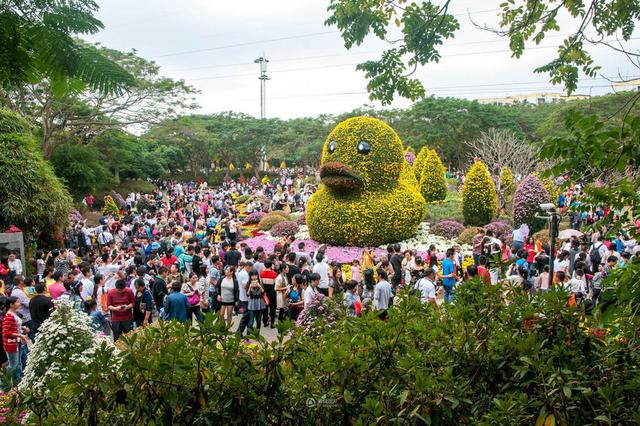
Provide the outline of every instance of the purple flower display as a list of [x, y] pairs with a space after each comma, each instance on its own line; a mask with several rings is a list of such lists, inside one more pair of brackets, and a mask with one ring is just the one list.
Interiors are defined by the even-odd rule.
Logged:
[[543, 184], [539, 178], [533, 175], [527, 175], [518, 186], [515, 192], [513, 200], [513, 217], [515, 225], [527, 224], [532, 232], [536, 232], [544, 228], [546, 221], [536, 217], [540, 210], [539, 206], [544, 203], [548, 203], [550, 199], [549, 195]]
[[126, 202], [122, 195], [117, 192], [112, 190], [110, 193], [116, 203], [117, 203], [118, 207], [123, 208], [126, 206]]
[[412, 152], [410, 151], [406, 151], [404, 155], [404, 159], [408, 162], [410, 166], [414, 166], [413, 165], [416, 159], [416, 155]]
[[494, 237], [498, 238], [508, 245], [512, 245], [512, 237], [513, 227], [508, 223], [504, 221], [494, 221], [484, 226], [485, 230], [490, 230], [494, 233]]
[[272, 236], [278, 237], [294, 235], [299, 231], [299, 226], [295, 222], [289, 221], [286, 221], [275, 224], [270, 230]]
[[258, 224], [263, 217], [266, 216], [266, 213], [259, 211], [261, 212], [254, 212], [248, 215], [244, 218], [243, 223], [247, 225], [252, 224]]
[[[326, 249], [325, 254], [330, 262], [335, 262], [339, 264], [351, 263], [354, 259], [361, 260], [364, 248], [351, 246], [337, 246], [325, 245]], [[273, 251], [275, 245], [278, 241], [265, 235], [259, 235], [242, 241], [254, 250], [258, 247], [263, 247], [266, 252]], [[293, 243], [297, 246], [297, 242], [304, 242], [306, 252], [316, 252], [322, 244], [312, 239], [298, 239]], [[377, 258], [387, 254], [387, 250], [380, 248], [373, 248], [374, 253]], [[427, 253], [419, 251], [418, 255], [424, 258]]]
[[304, 335], [316, 336], [322, 333], [323, 329], [333, 327], [341, 313], [337, 306], [333, 303], [321, 293], [314, 293], [309, 304], [300, 314], [296, 322], [296, 324]]
[[84, 220], [83, 216], [81, 214], [78, 210], [74, 209], [72, 209], [69, 215], [69, 220], [71, 223], [76, 222], [78, 222]]
[[297, 220], [297, 224], [300, 225], [306, 225], [306, 213], [304, 213], [298, 217]]
[[430, 232], [436, 235], [441, 236], [448, 239], [454, 239], [458, 237], [465, 229], [463, 224], [457, 221], [450, 219], [446, 219], [440, 221], [436, 223], [430, 228]]

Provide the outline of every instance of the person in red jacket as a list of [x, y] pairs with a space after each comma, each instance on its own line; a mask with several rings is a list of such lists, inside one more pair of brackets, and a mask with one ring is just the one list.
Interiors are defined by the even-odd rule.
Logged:
[[20, 306], [20, 301], [15, 297], [8, 297], [6, 300], [7, 311], [2, 322], [2, 334], [3, 346], [8, 359], [8, 370], [12, 372], [12, 377], [15, 382], [19, 382], [22, 377], [23, 367], [21, 362], [23, 347], [27, 340], [28, 327], [22, 327], [22, 319], [17, 315], [17, 310]]
[[117, 280], [114, 288], [108, 291], [107, 298], [107, 302], [108, 308], [111, 313], [111, 324], [114, 341], [118, 340], [120, 336], [132, 330], [133, 314], [133, 309], [135, 300], [135, 296], [130, 288], [126, 288], [126, 284], [125, 280]]

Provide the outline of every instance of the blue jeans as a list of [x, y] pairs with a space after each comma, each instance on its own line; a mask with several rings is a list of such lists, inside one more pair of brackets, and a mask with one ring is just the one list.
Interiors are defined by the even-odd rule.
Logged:
[[18, 352], [6, 352], [8, 359], [8, 365], [7, 367], [8, 371], [12, 371], [12, 378], [16, 385], [21, 380], [23, 373], [22, 356], [23, 352], [22, 343], [18, 343]]
[[452, 303], [455, 299], [455, 295], [454, 286], [448, 287], [449, 286], [444, 286], [444, 302], [447, 303]]
[[248, 325], [248, 329], [251, 330], [253, 329], [254, 321], [255, 319], [257, 329], [260, 330], [262, 324], [261, 323], [263, 312], [263, 310], [251, 310], [249, 312]]

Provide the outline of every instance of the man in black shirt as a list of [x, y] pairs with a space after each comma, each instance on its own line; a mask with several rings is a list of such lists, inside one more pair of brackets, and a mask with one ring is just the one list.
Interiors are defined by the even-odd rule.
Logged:
[[230, 246], [231, 248], [225, 254], [225, 261], [226, 265], [230, 265], [237, 269], [237, 267], [241, 258], [241, 253], [237, 250], [236, 245], [237, 247], [237, 242], [235, 241], [231, 241]]
[[168, 274], [167, 268], [163, 266], [158, 268], [158, 274], [155, 278], [153, 282], [152, 289], [152, 295], [156, 308], [159, 312], [164, 305], [165, 297], [167, 296], [168, 292], [166, 281], [166, 278]]
[[394, 289], [401, 284], [402, 272], [402, 263], [403, 257], [400, 252], [401, 248], [399, 244], [395, 244], [393, 247], [393, 254], [390, 258], [389, 261], [393, 268], [394, 273], [392, 277], [391, 283]]
[[291, 284], [293, 280], [293, 278], [296, 274], [300, 274], [301, 270], [300, 269], [296, 264], [296, 260], [297, 256], [295, 252], [290, 252], [287, 256], [287, 261], [288, 271], [287, 275], [289, 284]]
[[46, 287], [44, 283], [39, 283], [35, 285], [36, 295], [29, 302], [29, 311], [32, 319], [34, 336], [36, 335], [42, 323], [47, 319], [48, 319], [54, 307], [52, 299], [44, 295]]

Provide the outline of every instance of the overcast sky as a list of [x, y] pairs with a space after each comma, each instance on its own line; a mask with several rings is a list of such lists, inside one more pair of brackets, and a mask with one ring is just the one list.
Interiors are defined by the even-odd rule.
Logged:
[[[202, 114], [232, 110], [259, 116], [259, 66], [252, 62], [264, 53], [270, 61], [267, 86], [267, 117], [287, 118], [342, 113], [366, 104], [381, 106], [368, 100], [364, 75], [354, 69], [358, 62], [378, 58], [386, 43], [371, 38], [361, 46], [347, 51], [336, 28], [325, 26], [327, 0], [135, 0], [97, 0], [101, 8], [98, 14], [106, 29], [88, 39], [121, 50], [136, 49], [141, 56], [156, 61], [164, 75], [185, 80], [203, 92], [198, 98]], [[499, 0], [454, 0], [449, 10], [461, 21], [461, 30], [439, 50], [443, 57], [439, 63], [426, 65], [415, 74], [425, 86], [428, 94], [473, 99], [542, 92], [562, 93], [562, 87], [550, 85], [545, 74], [534, 74], [531, 70], [551, 60], [562, 38], [557, 35], [544, 41], [519, 60], [510, 58], [507, 40], [475, 28], [468, 17], [479, 23], [496, 25]], [[595, 59], [602, 67], [603, 76], [639, 76], [640, 71], [620, 55], [605, 47], [591, 48]], [[577, 93], [594, 95], [613, 91], [608, 81], [600, 77], [596, 79], [581, 79]], [[410, 101], [397, 99], [390, 107], [407, 107]], [[632, 40], [627, 46], [640, 51], [640, 40]]]

